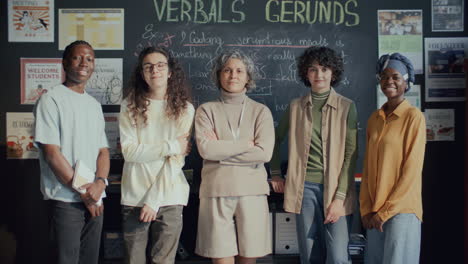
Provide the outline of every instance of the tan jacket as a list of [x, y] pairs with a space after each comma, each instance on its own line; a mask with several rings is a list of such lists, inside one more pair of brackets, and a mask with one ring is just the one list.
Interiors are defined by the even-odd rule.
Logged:
[[[287, 212], [300, 213], [301, 209], [308, 156], [310, 147], [312, 132], [312, 117], [311, 113], [312, 99], [310, 94], [293, 100], [290, 106], [289, 159], [285, 190], [284, 208]], [[326, 210], [332, 201], [338, 186], [338, 181], [343, 163], [344, 159], [348, 111], [353, 101], [338, 94], [332, 88], [328, 99], [322, 110], [322, 142], [324, 166], [324, 210]], [[348, 189], [347, 196], [344, 203], [344, 215], [348, 215], [352, 213], [356, 198], [354, 181]]]

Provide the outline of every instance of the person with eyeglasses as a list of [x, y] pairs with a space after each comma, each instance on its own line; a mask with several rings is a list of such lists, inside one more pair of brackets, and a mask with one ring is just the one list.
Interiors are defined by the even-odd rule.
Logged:
[[363, 226], [367, 229], [367, 244], [365, 254], [365, 263], [371, 264], [388, 263], [403, 263], [408, 264], [419, 263], [422, 213], [422, 176], [426, 139], [426, 129], [425, 118], [419, 109], [413, 106], [405, 99], [405, 95], [410, 89], [410, 83], [414, 81], [414, 70], [411, 61], [406, 57], [398, 53], [381, 56], [377, 63], [377, 77], [379, 81], [381, 90], [387, 98], [387, 102], [370, 116], [367, 123], [366, 140], [366, 149], [360, 194], [360, 209]]
[[157, 47], [146, 47], [139, 55], [137, 64], [131, 78], [130, 85], [124, 88], [119, 121], [122, 154], [125, 160], [122, 176], [122, 195], [121, 202], [122, 206], [125, 253], [125, 263], [147, 263], [147, 246], [149, 250], [149, 258], [151, 263], [165, 264], [174, 263], [179, 239], [182, 229], [183, 220], [182, 216], [183, 206], [187, 205], [189, 192], [189, 187], [182, 170], [185, 157], [190, 151], [191, 147], [188, 141], [195, 111], [193, 106], [189, 101], [189, 93], [184, 73], [180, 65], [167, 50]]

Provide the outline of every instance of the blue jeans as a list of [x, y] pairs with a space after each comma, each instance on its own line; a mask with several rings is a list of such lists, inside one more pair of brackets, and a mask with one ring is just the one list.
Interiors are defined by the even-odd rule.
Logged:
[[403, 263], [408, 264], [419, 263], [421, 230], [421, 221], [413, 214], [397, 214], [384, 223], [382, 232], [375, 229], [367, 229], [367, 243], [365, 255], [365, 264], [381, 264], [396, 264]]
[[72, 203], [50, 200], [49, 206], [51, 206], [52, 215], [51, 218], [51, 228], [52, 238], [57, 252], [57, 263], [60, 264], [89, 264], [98, 263], [100, 242], [103, 220], [103, 215], [92, 218], [88, 210], [82, 202], [76, 202]]
[[319, 263], [335, 264], [344, 263], [349, 264], [348, 244], [349, 240], [348, 226], [349, 217], [341, 217], [336, 223], [330, 224], [323, 224], [325, 220], [323, 198], [323, 185], [305, 181], [301, 213], [296, 216], [296, 223], [297, 233], [301, 262], [302, 264]]

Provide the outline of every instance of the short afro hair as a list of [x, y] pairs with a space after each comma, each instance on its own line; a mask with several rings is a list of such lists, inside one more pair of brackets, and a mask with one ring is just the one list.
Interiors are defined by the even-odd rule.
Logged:
[[75, 46], [81, 45], [85, 45], [94, 50], [91, 45], [87, 42], [83, 40], [77, 40], [67, 45], [63, 53], [62, 60], [65, 60], [70, 56], [71, 52]]
[[331, 85], [333, 87], [341, 81], [342, 75], [344, 71], [343, 59], [332, 49], [327, 47], [321, 47], [311, 46], [304, 51], [298, 59], [297, 64], [299, 77], [306, 86], [310, 87], [311, 85], [308, 79], [308, 70], [311, 65], [315, 62], [324, 67], [328, 68], [332, 70], [332, 76]]

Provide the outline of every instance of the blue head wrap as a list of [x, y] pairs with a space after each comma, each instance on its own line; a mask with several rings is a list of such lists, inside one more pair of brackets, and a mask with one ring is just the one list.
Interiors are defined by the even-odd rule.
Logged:
[[406, 57], [399, 53], [394, 53], [392, 55], [387, 54], [380, 57], [377, 63], [376, 70], [377, 79], [380, 80], [380, 76], [383, 71], [387, 68], [391, 68], [399, 72], [408, 83], [407, 87], [405, 91], [406, 93], [410, 88], [410, 83], [414, 83], [415, 78], [414, 73], [414, 68], [410, 60]]

